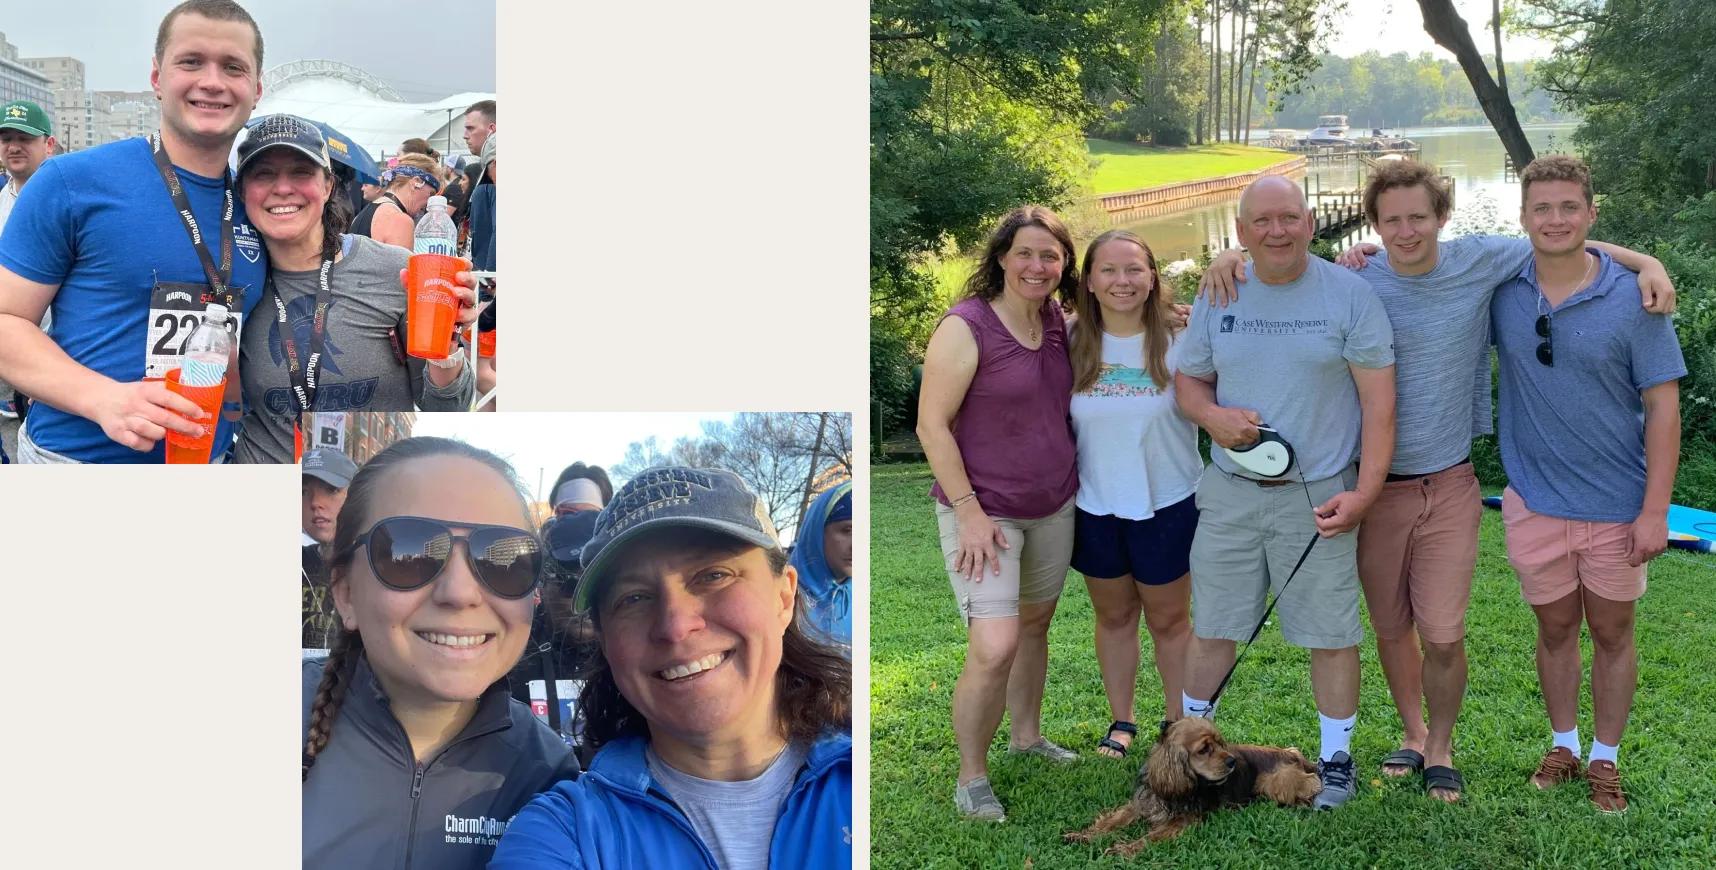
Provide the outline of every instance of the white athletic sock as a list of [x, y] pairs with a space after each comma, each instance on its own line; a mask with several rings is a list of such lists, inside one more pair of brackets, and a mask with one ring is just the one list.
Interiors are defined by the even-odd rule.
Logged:
[[1553, 732], [1553, 746], [1568, 749], [1576, 759], [1581, 756], [1582, 752], [1578, 729], [1576, 725], [1575, 728], [1565, 732]]
[[1319, 713], [1321, 736], [1321, 748], [1319, 756], [1322, 761], [1331, 761], [1336, 752], [1346, 752], [1350, 755], [1351, 733], [1356, 723], [1356, 713], [1344, 719], [1334, 719]]
[[1617, 761], [1618, 746], [1607, 745], [1598, 740], [1594, 739], [1587, 763], [1594, 763], [1598, 761], [1608, 761], [1613, 764]]
[[1206, 700], [1197, 699], [1184, 692], [1182, 694], [1183, 717], [1202, 717], [1211, 707], [1211, 703]]

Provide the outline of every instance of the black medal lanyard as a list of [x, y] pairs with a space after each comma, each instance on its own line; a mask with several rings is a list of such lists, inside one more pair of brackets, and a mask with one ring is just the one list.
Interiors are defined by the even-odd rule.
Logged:
[[330, 271], [334, 261], [332, 256], [324, 254], [318, 273], [318, 286], [309, 342], [309, 357], [301, 366], [295, 339], [288, 321], [287, 307], [272, 277], [267, 281], [268, 291], [276, 307], [278, 331], [286, 358], [293, 395], [297, 400], [300, 413], [312, 411], [318, 384], [320, 362], [324, 349], [327, 311], [331, 301]]
[[218, 268], [204, 241], [202, 234], [182, 186], [166, 153], [160, 135], [157, 131], [150, 138], [153, 159], [163, 178], [171, 198], [203, 267], [214, 297], [231, 310], [238, 311], [239, 305], [231, 288], [234, 200], [232, 176], [230, 170], [223, 170], [224, 207], [220, 231], [221, 257]]

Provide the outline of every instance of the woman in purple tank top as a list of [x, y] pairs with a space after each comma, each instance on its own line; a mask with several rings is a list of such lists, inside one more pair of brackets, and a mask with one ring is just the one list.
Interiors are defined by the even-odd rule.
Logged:
[[953, 722], [961, 758], [955, 793], [956, 806], [968, 817], [999, 822], [1005, 815], [987, 780], [986, 754], [1005, 707], [1011, 715], [1010, 749], [1061, 762], [1077, 757], [1041, 735], [1041, 706], [1047, 671], [1047, 632], [1070, 562], [1073, 538], [1073, 499], [1078, 483], [1069, 413], [1072, 380], [1062, 308], [1051, 298], [1057, 289], [1069, 300], [1078, 287], [1072, 240], [1061, 219], [1045, 208], [1027, 205], [1004, 215], [965, 291], [936, 329], [926, 352], [917, 431], [937, 483], [932, 488], [947, 571], [969, 633], [966, 660], [954, 690]]

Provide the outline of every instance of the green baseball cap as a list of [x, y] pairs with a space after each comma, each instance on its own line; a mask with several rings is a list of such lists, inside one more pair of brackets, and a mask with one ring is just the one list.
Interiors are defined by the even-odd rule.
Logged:
[[5, 104], [0, 110], [0, 129], [16, 129], [34, 136], [47, 136], [52, 134], [51, 120], [45, 110], [32, 101], [16, 100]]

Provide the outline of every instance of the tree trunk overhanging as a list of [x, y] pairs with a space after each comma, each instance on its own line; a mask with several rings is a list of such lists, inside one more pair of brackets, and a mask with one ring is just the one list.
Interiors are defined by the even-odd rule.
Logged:
[[1534, 159], [1534, 152], [1521, 127], [1510, 98], [1491, 76], [1471, 36], [1468, 26], [1453, 7], [1452, 0], [1417, 0], [1422, 12], [1425, 30], [1437, 44], [1453, 52], [1466, 75], [1491, 125], [1496, 131], [1516, 168], [1522, 169]]

